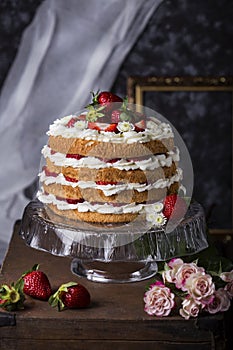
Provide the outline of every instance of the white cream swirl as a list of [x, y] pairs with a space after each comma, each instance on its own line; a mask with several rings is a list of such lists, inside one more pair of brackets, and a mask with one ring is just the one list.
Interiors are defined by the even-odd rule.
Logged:
[[149, 184], [145, 183], [142, 184], [138, 183], [125, 183], [101, 185], [93, 181], [80, 181], [74, 182], [65, 180], [66, 179], [61, 172], [57, 177], [51, 176], [47, 176], [43, 170], [39, 175], [41, 183], [45, 183], [47, 185], [54, 184], [58, 184], [66, 186], [70, 186], [74, 188], [78, 187], [82, 189], [86, 189], [90, 188], [103, 191], [105, 196], [110, 196], [116, 194], [118, 194], [123, 191], [130, 190], [135, 190], [139, 192], [148, 191], [153, 189], [157, 189], [169, 187], [174, 183], [182, 181], [182, 169], [178, 168], [175, 174], [170, 178], [159, 179], [153, 183]]
[[160, 140], [168, 138], [174, 137], [174, 135], [171, 127], [168, 123], [164, 123], [155, 118], [150, 118], [146, 123], [146, 127], [145, 131], [139, 132], [132, 130], [120, 133], [109, 132], [101, 131], [90, 129], [82, 129], [74, 127], [68, 127], [67, 124], [72, 118], [76, 117], [75, 115], [71, 115], [65, 117], [61, 119], [56, 120], [51, 124], [47, 133], [50, 136], [61, 136], [65, 138], [79, 138], [89, 140], [95, 140], [105, 142], [122, 143], [126, 143], [128, 144], [137, 142], [142, 143], [157, 139]]
[[56, 166], [60, 166], [78, 168], [82, 168], [87, 167], [93, 169], [111, 168], [115, 168], [121, 170], [132, 170], [139, 169], [143, 171], [148, 170], [154, 170], [160, 167], [164, 167], [165, 166], [170, 167], [173, 161], [178, 163], [179, 159], [179, 150], [175, 147], [173, 151], [168, 152], [168, 156], [163, 154], [159, 155], [152, 155], [146, 159], [138, 160], [131, 160], [121, 159], [113, 163], [105, 162], [99, 158], [95, 157], [84, 157], [80, 159], [71, 158], [67, 158], [65, 154], [57, 152], [55, 153], [51, 152], [51, 148], [49, 146], [45, 145], [42, 150], [42, 153], [45, 158], [49, 158]]
[[133, 203], [127, 204], [120, 206], [116, 206], [107, 203], [101, 204], [98, 203], [92, 204], [86, 201], [80, 203], [74, 204], [70, 204], [63, 200], [58, 199], [52, 194], [46, 194], [42, 192], [44, 191], [39, 191], [37, 194], [38, 199], [45, 204], [52, 204], [56, 205], [59, 210], [77, 210], [80, 212], [95, 212], [105, 214], [113, 214], [134, 213], [145, 212], [150, 211], [150, 207], [152, 210], [155, 204], [137, 204]]

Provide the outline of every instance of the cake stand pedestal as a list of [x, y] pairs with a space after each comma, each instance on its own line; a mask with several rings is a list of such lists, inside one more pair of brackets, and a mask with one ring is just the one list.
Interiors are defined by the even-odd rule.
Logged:
[[157, 264], [158, 261], [164, 261], [176, 257], [186, 256], [197, 253], [207, 247], [205, 216], [201, 205], [194, 201], [190, 206], [185, 217], [175, 229], [168, 233], [163, 229], [158, 229], [150, 228], [145, 230], [145, 223], [141, 222], [135, 223], [135, 226], [125, 224], [124, 226], [111, 225], [93, 226], [82, 223], [78, 223], [74, 226], [68, 223], [64, 223], [64, 219], [52, 220], [48, 217], [48, 213], [43, 204], [36, 200], [29, 203], [24, 212], [21, 224], [20, 234], [25, 241], [30, 247], [48, 252], [54, 255], [72, 257], [71, 268], [72, 272], [80, 277], [84, 277], [91, 281], [109, 283], [121, 283], [141, 281], [145, 279], [150, 278], [156, 274], [158, 269]]

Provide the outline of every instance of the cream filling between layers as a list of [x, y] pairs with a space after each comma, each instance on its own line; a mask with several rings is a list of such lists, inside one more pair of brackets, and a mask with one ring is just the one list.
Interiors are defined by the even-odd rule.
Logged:
[[175, 174], [170, 178], [164, 179], [160, 179], [155, 182], [151, 184], [130, 183], [122, 184], [123, 183], [116, 184], [110, 185], [112, 184], [103, 185], [97, 184], [93, 181], [79, 181], [75, 182], [67, 181], [62, 173], [55, 177], [53, 176], [47, 176], [44, 171], [39, 174], [40, 180], [43, 183], [47, 185], [53, 184], [57, 184], [74, 187], [72, 188], [78, 187], [82, 189], [93, 188], [91, 189], [102, 190], [105, 196], [109, 196], [120, 193], [120, 192], [128, 190], [135, 190], [139, 192], [148, 191], [152, 189], [157, 189], [161, 188], [170, 187], [173, 183], [182, 181], [182, 175], [183, 173], [181, 168], [178, 168]]
[[77, 210], [80, 212], [95, 212], [103, 214], [121, 214], [130, 213], [149, 212], [153, 210], [155, 203], [151, 204], [138, 204], [132, 203], [120, 206], [114, 206], [108, 203], [102, 204], [92, 204], [86, 201], [80, 203], [74, 204], [70, 204], [63, 200], [58, 199], [52, 194], [46, 194], [42, 192], [44, 191], [39, 191], [37, 194], [38, 199], [45, 204], [52, 204], [56, 205], [59, 210]]
[[131, 160], [121, 159], [113, 163], [106, 162], [96, 157], [83, 157], [78, 160], [74, 158], [67, 158], [65, 154], [58, 152], [52, 154], [51, 149], [48, 145], [45, 145], [42, 150], [42, 153], [45, 158], [49, 158], [56, 166], [60, 166], [77, 168], [81, 168], [86, 167], [94, 169], [111, 168], [115, 168], [121, 170], [134, 170], [139, 169], [144, 171], [147, 170], [153, 170], [160, 167], [170, 167], [173, 161], [178, 162], [180, 158], [179, 155], [179, 150], [176, 146], [173, 151], [166, 152], [168, 156], [163, 154], [159, 155], [152, 155], [145, 159], [137, 161], [138, 160]]

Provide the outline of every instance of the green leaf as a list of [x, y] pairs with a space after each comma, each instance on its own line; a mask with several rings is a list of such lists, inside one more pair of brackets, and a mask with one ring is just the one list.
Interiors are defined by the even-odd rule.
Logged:
[[32, 268], [24, 272], [21, 277], [23, 277], [30, 273], [34, 271], [37, 271], [39, 268], [39, 264], [34, 264]]
[[165, 262], [164, 267], [165, 272], [166, 271], [170, 270], [170, 269], [169, 265]]

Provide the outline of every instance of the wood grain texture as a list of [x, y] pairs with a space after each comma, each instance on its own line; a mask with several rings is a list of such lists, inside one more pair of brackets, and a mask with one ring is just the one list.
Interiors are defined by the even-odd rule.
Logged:
[[[14, 281], [26, 270], [36, 263], [40, 264], [42, 270], [47, 274], [53, 288], [55, 289], [61, 284], [72, 280], [77, 281], [85, 285], [91, 294], [92, 302], [88, 309], [58, 311], [51, 308], [47, 302], [37, 300], [27, 297], [24, 310], [13, 313], [9, 313], [5, 323], [1, 321], [0, 334], [0, 349], [25, 349], [29, 347], [37, 350], [51, 345], [53, 349], [75, 349], [94, 349], [140, 349], [145, 348], [150, 349], [154, 348], [163, 350], [174, 349], [195, 349], [223, 349], [224, 337], [223, 315], [205, 316], [187, 321], [178, 316], [174, 317], [158, 318], [152, 317], [146, 314], [143, 309], [143, 296], [145, 287], [150, 281], [125, 284], [107, 284], [95, 283], [73, 276], [70, 270], [71, 260], [67, 258], [57, 257], [44, 252], [35, 250], [27, 246], [18, 233], [20, 225], [16, 224], [13, 236], [0, 276], [0, 283]], [[15, 323], [9, 324], [9, 318], [15, 319]], [[1, 312], [1, 318], [3, 321], [6, 314]]]

